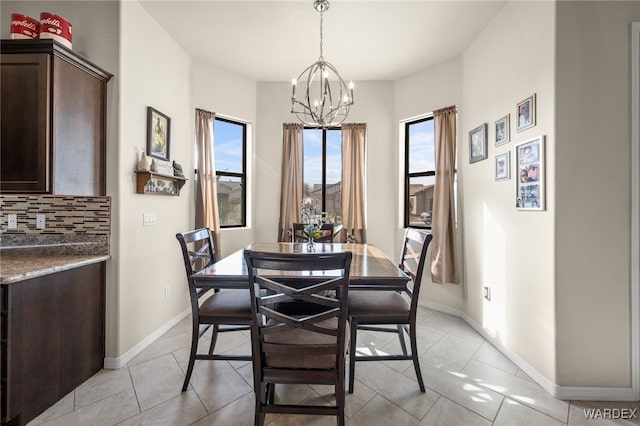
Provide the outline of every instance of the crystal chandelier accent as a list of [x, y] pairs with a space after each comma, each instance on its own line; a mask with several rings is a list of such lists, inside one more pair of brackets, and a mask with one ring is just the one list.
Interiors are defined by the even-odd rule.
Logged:
[[[303, 71], [296, 79], [292, 79], [291, 113], [295, 115], [302, 124], [309, 126], [326, 128], [340, 125], [346, 118], [353, 103], [353, 82], [346, 84], [335, 67], [330, 63], [325, 61], [323, 57], [323, 14], [329, 7], [329, 0], [314, 0], [314, 7], [320, 14], [320, 55], [318, 60]], [[301, 98], [295, 97], [297, 92]]]

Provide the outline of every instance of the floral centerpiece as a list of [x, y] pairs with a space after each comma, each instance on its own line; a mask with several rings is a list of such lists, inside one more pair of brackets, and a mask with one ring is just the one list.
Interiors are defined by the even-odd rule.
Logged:
[[309, 244], [313, 244], [313, 240], [316, 234], [321, 234], [322, 221], [319, 220], [314, 208], [312, 199], [306, 196], [303, 200], [300, 208], [301, 218], [304, 225], [304, 232], [308, 239]]

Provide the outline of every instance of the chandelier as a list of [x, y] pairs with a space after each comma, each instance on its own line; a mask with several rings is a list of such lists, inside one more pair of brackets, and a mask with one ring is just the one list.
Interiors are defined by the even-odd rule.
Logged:
[[[346, 118], [353, 103], [353, 83], [346, 84], [334, 66], [323, 59], [323, 14], [329, 7], [329, 0], [314, 0], [314, 7], [320, 14], [320, 55], [318, 60], [303, 71], [296, 79], [292, 79], [291, 113], [296, 115], [299, 121], [305, 125], [324, 128], [340, 125]], [[300, 98], [295, 97], [298, 91]]]

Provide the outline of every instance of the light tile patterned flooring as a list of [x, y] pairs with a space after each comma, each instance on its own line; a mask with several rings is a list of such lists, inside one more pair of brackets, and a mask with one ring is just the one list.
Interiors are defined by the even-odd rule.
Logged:
[[[524, 425], [554, 425], [589, 426], [633, 424], [623, 420], [587, 420], [583, 410], [597, 408], [639, 409], [638, 403], [608, 402], [572, 402], [557, 400], [548, 394], [461, 319], [420, 307], [418, 318], [418, 343], [426, 393], [420, 393], [411, 361], [377, 362], [361, 362], [356, 365], [355, 393], [347, 396], [346, 413], [348, 426], [393, 425], [511, 426]], [[253, 424], [252, 368], [250, 362], [197, 361], [188, 391], [181, 393], [190, 342], [190, 316], [158, 339], [120, 370], [102, 370], [28, 425], [38, 425], [229, 425], [240, 426]], [[326, 403], [332, 401], [332, 388], [320, 386], [278, 386], [277, 397], [294, 402]], [[359, 332], [358, 350], [366, 348], [389, 352], [400, 349], [397, 338], [389, 333]], [[335, 418], [307, 416], [269, 416], [266, 423], [272, 425], [335, 425]], [[223, 333], [217, 345], [220, 351], [249, 352], [249, 332]], [[209, 334], [200, 339], [202, 347], [206, 348]]]

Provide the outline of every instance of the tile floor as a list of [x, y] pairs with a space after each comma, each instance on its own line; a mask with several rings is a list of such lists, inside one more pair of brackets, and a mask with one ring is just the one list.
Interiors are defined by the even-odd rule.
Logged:
[[[410, 361], [380, 362], [362, 362], [357, 364], [355, 392], [347, 396], [346, 425], [450, 425], [454, 426], [581, 425], [589, 426], [633, 424], [624, 420], [586, 420], [585, 409], [598, 408], [639, 408], [638, 403], [609, 402], [595, 403], [561, 401], [553, 398], [463, 321], [459, 318], [420, 307], [418, 318], [418, 341], [424, 380], [427, 387], [426, 393], [420, 393]], [[38, 425], [229, 425], [240, 426], [253, 424], [252, 370], [249, 362], [197, 361], [188, 391], [181, 393], [190, 342], [190, 317], [187, 317], [153, 343], [124, 367], [118, 370], [102, 370], [28, 425]], [[279, 386], [277, 397], [294, 401], [331, 402], [332, 388], [320, 386]], [[389, 352], [400, 348], [392, 334], [359, 332], [358, 350], [374, 349]], [[266, 423], [272, 425], [335, 425], [335, 418], [307, 416], [269, 416]], [[225, 333], [219, 339], [219, 351], [249, 352], [249, 333]], [[205, 334], [200, 342], [205, 348], [209, 337]]]

